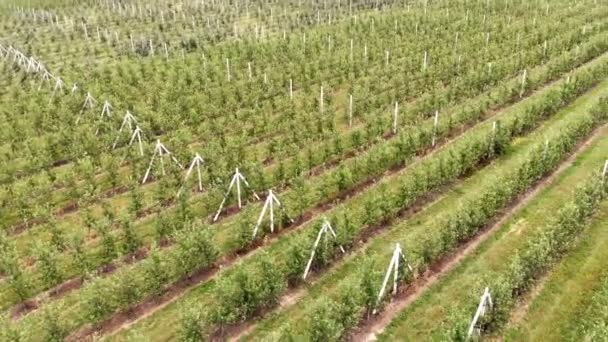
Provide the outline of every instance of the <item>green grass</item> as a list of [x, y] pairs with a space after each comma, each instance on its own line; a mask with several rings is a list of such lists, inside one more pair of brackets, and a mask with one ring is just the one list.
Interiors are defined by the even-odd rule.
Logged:
[[[506, 223], [491, 238], [486, 241], [471, 255], [466, 258], [461, 264], [428, 290], [423, 296], [400, 314], [389, 326], [381, 336], [380, 340], [392, 340], [396, 338], [411, 340], [416, 340], [440, 337], [434, 334], [441, 327], [441, 323], [450, 313], [450, 308], [460, 304], [471, 295], [469, 289], [478, 288], [478, 280], [482, 274], [501, 270], [508, 266], [508, 261], [514, 254], [518, 247], [523, 246], [528, 236], [544, 227], [550, 214], [557, 212], [574, 189], [574, 185], [582, 183], [592, 172], [599, 169], [606, 157], [605, 152], [608, 148], [608, 139], [598, 139], [548, 188], [543, 191], [524, 209]], [[535, 338], [525, 340], [555, 340], [542, 335], [535, 335]], [[600, 221], [607, 216], [605, 210], [595, 221]], [[608, 129], [604, 128], [602, 134], [608, 133]], [[538, 315], [545, 315], [541, 311]]]
[[[590, 303], [591, 297], [601, 284], [602, 280], [608, 275], [608, 271], [605, 266], [605, 262], [608, 258], [608, 205], [603, 205], [595, 223], [589, 228], [587, 233], [581, 240], [578, 246], [540, 283], [540, 291], [530, 298], [526, 298], [519, 304], [522, 315], [511, 321], [504, 334], [507, 341], [542, 341], [559, 340], [571, 333], [572, 324], [579, 319], [579, 315]], [[528, 305], [527, 310], [521, 309], [523, 305]]]
[[[379, 259], [388, 258], [390, 246], [397, 240], [404, 241], [405, 246], [418, 240], [427, 233], [429, 229], [437, 229], [435, 224], [442, 217], [442, 213], [464, 201], [475, 196], [475, 190], [481, 186], [492, 183], [498, 175], [510, 169], [525, 157], [529, 147], [543, 138], [558, 133], [562, 126], [562, 121], [572, 115], [585, 112], [592, 106], [600, 95], [608, 93], [608, 82], [603, 82], [601, 85], [583, 96], [573, 104], [550, 119], [536, 132], [526, 137], [518, 139], [509, 153], [498, 162], [491, 165], [474, 177], [461, 183], [449, 192], [444, 198], [433, 205], [421, 214], [401, 223], [388, 234], [382, 235], [374, 239], [374, 247], [369, 249], [368, 253], [376, 254]], [[207, 302], [206, 298], [209, 294], [209, 289], [213, 287], [210, 282], [185, 294], [184, 297], [169, 305], [162, 310], [139, 322], [130, 328], [131, 332], [121, 332], [115, 339], [120, 340], [130, 337], [154, 336], [162, 340], [173, 338], [179, 317], [180, 308], [186, 307], [191, 303]], [[260, 326], [260, 336], [256, 335], [253, 340], [264, 339], [264, 332], [275, 332], [279, 329], [274, 323], [285, 321], [282, 319], [289, 316], [289, 321], [302, 327], [306, 323], [302, 319], [307, 309], [311, 307], [316, 294], [326, 294], [337, 288], [337, 284], [346, 279], [356, 266], [356, 262], [347, 262], [344, 267], [323, 277], [320, 283], [310, 288], [308, 297], [311, 301], [304, 300], [287, 313], [279, 313], [270, 317], [268, 321], [264, 321]]]

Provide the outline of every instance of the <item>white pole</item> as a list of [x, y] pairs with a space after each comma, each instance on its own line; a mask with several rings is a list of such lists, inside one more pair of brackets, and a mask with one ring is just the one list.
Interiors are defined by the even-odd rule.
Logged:
[[172, 156], [171, 152], [160, 142], [160, 139], [157, 139], [157, 141], [152, 158], [151, 157], [150, 163], [142, 181], [142, 185], [145, 183], [150, 173], [155, 157], [158, 155], [161, 165], [161, 171], [162, 175], [165, 175], [164, 162], [163, 158], [165, 155], [169, 155], [174, 163], [178, 165], [182, 170], [183, 167], [176, 158]]
[[434, 147], [436, 143], [436, 138], [438, 123], [439, 113], [436, 109], [434, 120], [433, 131], [432, 142], [432, 146]]
[[[237, 193], [239, 209], [241, 208], [241, 200], [240, 181], [244, 182], [245, 186], [249, 187], [249, 184], [244, 176], [240, 172], [238, 168], [236, 168], [228, 188], [220, 205], [217, 212], [213, 219], [213, 222], [217, 221], [218, 218], [230, 192], [235, 184], [237, 185]], [[254, 197], [259, 200], [258, 196], [254, 191], [253, 194]]]
[[[319, 231], [316, 239], [311, 250], [311, 255], [307, 263], [303, 276], [304, 281], [309, 273], [309, 272], [319, 243], [322, 235], [330, 232], [331, 236], [335, 239], [337, 239], [337, 236], [331, 226], [328, 220], [324, 217], [324, 221]], [[340, 245], [339, 248], [344, 255], [345, 251], [344, 248]]]
[[397, 124], [399, 108], [398, 102], [395, 102], [393, 118], [393, 134], [396, 134], [397, 132]]
[[424, 52], [423, 67], [423, 71], [426, 71], [428, 64], [428, 55], [427, 51]]
[[227, 57], [225, 60], [226, 65], [227, 79], [229, 83], [231, 80], [230, 65], [229, 60]]
[[[393, 275], [393, 294], [396, 294], [397, 291], [398, 273], [400, 259], [403, 259], [411, 273], [413, 270], [411, 266], [403, 254], [400, 244], [396, 242], [396, 245], [392, 255], [391, 260], [387, 269], [383, 282], [381, 289], [378, 296], [376, 305], [378, 305], [382, 299], [385, 293], [386, 287], [390, 278], [391, 272]], [[372, 313], [376, 313], [375, 309]]]
[[142, 142], [141, 139], [141, 135], [142, 131], [139, 126], [136, 126], [136, 128], [132, 135], [131, 139], [129, 143], [129, 145], [130, 147], [136, 138], [137, 138], [138, 143], [139, 147], [140, 156], [142, 156], [144, 155]]
[[488, 306], [491, 308], [493, 307], [491, 296], [488, 288], [486, 287], [483, 294], [480, 299], [480, 302], [477, 309], [475, 314], [470, 324], [467, 335], [467, 340], [471, 337], [475, 329], [475, 327], [479, 318], [484, 316]]
[[293, 100], [293, 82], [291, 78], [289, 81], [289, 95], [291, 100]]
[[[199, 191], [203, 191], [202, 184], [202, 178], [201, 174], [200, 165], [205, 162], [204, 161], [202, 157], [197, 153], [196, 152], [194, 156], [190, 165], [187, 171], [184, 179], [184, 183], [187, 182], [187, 181], [195, 167], [196, 167], [198, 180], [198, 187]], [[178, 191], [176, 196], [179, 196], [184, 186], [182, 186]]]
[[236, 177], [237, 194], [238, 200], [238, 205], [239, 209], [242, 208], [241, 193], [240, 183], [240, 179], [239, 175], [240, 175], [238, 168], [237, 167], [235, 175]]
[[348, 115], [349, 123], [349, 127], [352, 127], [353, 115], [353, 95], [351, 94], [349, 94], [349, 106]]
[[602, 174], [602, 178], [606, 178], [605, 177], [608, 173], [608, 158], [605, 162]]
[[320, 101], [319, 106], [320, 104], [320, 111], [322, 115], [324, 112], [324, 89], [322, 85], [320, 88]]
[[252, 238], [255, 238], [264, 216], [268, 208], [270, 211], [269, 215], [270, 217], [270, 223], [271, 233], [274, 233], [274, 204], [281, 208], [281, 204], [277, 197], [274, 194], [272, 190], [268, 190], [268, 195], [265, 202], [261, 212], [259, 216], [255, 228], [254, 226], [253, 234]]
[[525, 85], [527, 78], [527, 69], [524, 69], [523, 75], [522, 76], [521, 87], [520, 94], [520, 98], [524, 96], [523, 95], [525, 91]]

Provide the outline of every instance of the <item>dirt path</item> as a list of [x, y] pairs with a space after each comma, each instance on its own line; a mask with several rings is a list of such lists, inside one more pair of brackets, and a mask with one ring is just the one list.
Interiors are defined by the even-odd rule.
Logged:
[[432, 267], [430, 272], [416, 279], [406, 290], [399, 294], [389, 303], [383, 311], [374, 318], [362, 324], [351, 337], [353, 341], [375, 341], [378, 334], [382, 333], [388, 324], [402, 311], [421, 296], [424, 292], [457, 266], [462, 260], [473, 252], [479, 245], [485, 241], [507, 221], [523, 208], [527, 206], [539, 193], [548, 187], [567, 169], [572, 165], [576, 158], [588, 148], [593, 141], [603, 135], [608, 126], [605, 125], [599, 128], [564, 161], [557, 170], [537, 183], [533, 189], [524, 195], [513, 205], [501, 215], [499, 219], [472, 240], [463, 245], [454, 253], [439, 262], [438, 267]]

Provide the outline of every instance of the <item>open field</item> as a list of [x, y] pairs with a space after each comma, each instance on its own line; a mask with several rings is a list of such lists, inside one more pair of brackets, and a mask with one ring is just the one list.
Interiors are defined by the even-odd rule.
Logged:
[[213, 341], [460, 340], [552, 340], [607, 339], [608, 274], [601, 268], [605, 253], [608, 181], [608, 1], [438, 0], [325, 0], [321, 1], [205, 0], [3, 0], [0, 9], [0, 341]]

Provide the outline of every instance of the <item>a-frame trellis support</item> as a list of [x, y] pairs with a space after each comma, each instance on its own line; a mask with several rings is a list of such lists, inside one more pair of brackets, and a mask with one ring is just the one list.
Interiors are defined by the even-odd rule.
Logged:
[[[213, 222], [217, 221], [217, 220], [233, 187], [236, 185], [237, 193], [238, 206], [239, 210], [242, 206], [241, 191], [241, 182], [243, 182], [245, 186], [249, 187], [249, 184], [244, 176], [240, 172], [238, 168], [236, 168], [228, 188], [220, 205], [216, 214], [213, 219]], [[260, 199], [258, 195], [254, 192], [253, 193], [254, 197], [258, 200]]]
[[41, 81], [38, 88], [38, 91], [40, 91], [45, 82], [50, 83], [50, 79], [55, 77], [47, 70], [45, 68], [42, 73]]
[[64, 85], [64, 84], [63, 80], [59, 77], [58, 76], [55, 80], [55, 85], [53, 89], [53, 91], [51, 95], [51, 99], [56, 94], [57, 90], [62, 91], [63, 91]]
[[[195, 153], [195, 155], [193, 158], [187, 171], [184, 180], [185, 184], [191, 175], [193, 170], [196, 169], [197, 176], [198, 180], [198, 187], [199, 191], [203, 190], [202, 184], [201, 165], [204, 164], [204, 160], [200, 155], [199, 153]], [[176, 195], [176, 196], [180, 196], [181, 193], [184, 187], [183, 184], [178, 191]]]
[[134, 133], [133, 126], [134, 124], [137, 125], [137, 121], [135, 117], [127, 110], [123, 118], [123, 120], [120, 127], [118, 131], [118, 135], [115, 140], [112, 146], [112, 149], [115, 149], [120, 138], [120, 135], [125, 128], [126, 127], [128, 128], [130, 133], [132, 134]]
[[[268, 190], [268, 194], [255, 226], [253, 232], [252, 240], [256, 237], [256, 236], [263, 219], [267, 211], [269, 211], [270, 223], [270, 227], [271, 233], [274, 233], [274, 204], [278, 207], [283, 210], [283, 207], [281, 203], [273, 192], [272, 190]], [[290, 219], [291, 223], [294, 221]]]
[[78, 117], [76, 121], [77, 125], [80, 121], [85, 110], [89, 110], [93, 108], [96, 102], [96, 101], [90, 93], [91, 92], [87, 92], [83, 105], [83, 106]]
[[[100, 116], [100, 122], [102, 122], [105, 116], [107, 119], [111, 118], [112, 113], [111, 113], [113, 108], [109, 101], [105, 100], [104, 102]], [[100, 128], [98, 127], [95, 132], [95, 134], [96, 136], [99, 132]]]
[[[404, 262], [410, 271], [411, 272], [413, 271], [411, 266], [403, 253], [402, 249], [399, 243], [396, 243], [395, 249], [394, 249], [391, 260], [388, 267], [379, 293], [377, 298], [376, 305], [378, 305], [384, 296], [390, 278], [392, 273], [393, 279], [393, 295], [397, 293], [397, 292], [399, 265], [401, 261]], [[376, 313], [375, 309], [372, 313]]]
[[160, 160], [161, 169], [161, 173], [164, 177], [165, 174], [164, 163], [163, 156], [170, 156], [173, 162], [178, 165], [183, 170], [183, 166], [172, 154], [160, 141], [158, 138], [147, 170], [142, 181], [143, 185], [146, 181], [151, 171], [155, 159], [157, 156]]
[[480, 332], [476, 326], [479, 318], [483, 317], [488, 309], [492, 309], [493, 304], [489, 289], [490, 288], [486, 287], [480, 299], [480, 303], [479, 304], [476, 312], [470, 324], [467, 335], [467, 339], [471, 338], [471, 337], [475, 331], [478, 335]]
[[140, 156], [144, 156], [143, 146], [142, 141], [142, 137], [143, 131], [137, 124], [136, 127], [133, 133], [129, 142], [129, 146], [131, 146], [135, 140], [137, 140], [139, 149]]
[[[324, 221], [319, 231], [316, 239], [312, 248], [310, 257], [308, 261], [302, 278], [305, 280], [306, 279], [312, 265], [317, 248], [324, 233], [325, 235], [329, 234], [332, 237], [337, 240], [337, 236], [330, 223], [325, 217]], [[344, 255], [345, 252], [344, 248], [340, 245], [339, 248]]]

